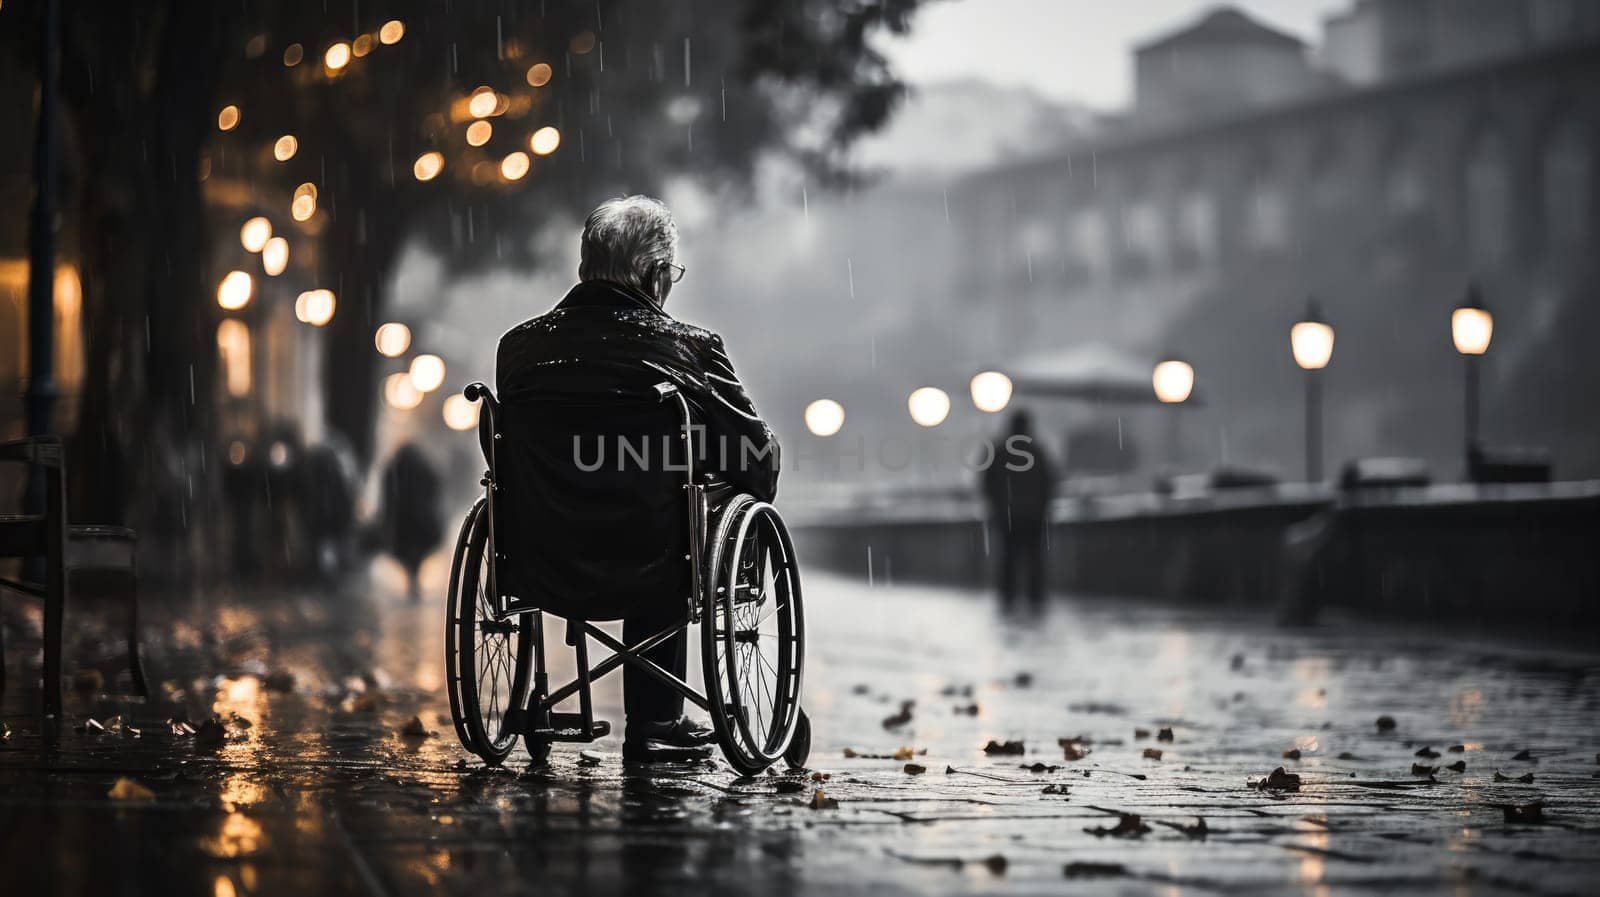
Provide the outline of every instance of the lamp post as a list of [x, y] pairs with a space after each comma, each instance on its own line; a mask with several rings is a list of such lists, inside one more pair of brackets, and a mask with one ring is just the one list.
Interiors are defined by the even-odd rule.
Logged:
[[1479, 360], [1487, 351], [1493, 335], [1493, 316], [1485, 306], [1476, 283], [1470, 283], [1461, 305], [1454, 309], [1451, 318], [1452, 339], [1456, 350], [1465, 360], [1464, 425], [1465, 448], [1469, 457], [1478, 440], [1479, 420]]
[[1157, 363], [1152, 371], [1152, 383], [1155, 396], [1162, 403], [1171, 407], [1168, 426], [1169, 462], [1176, 465], [1179, 455], [1178, 408], [1191, 397], [1195, 378], [1194, 369], [1188, 362], [1174, 358], [1168, 358]]
[[1306, 372], [1305, 385], [1305, 450], [1306, 478], [1308, 482], [1320, 482], [1322, 478], [1322, 423], [1321, 370], [1326, 367], [1331, 359], [1335, 336], [1332, 326], [1322, 318], [1319, 304], [1314, 297], [1309, 298], [1304, 318], [1292, 326], [1290, 336], [1292, 353], [1296, 364]]

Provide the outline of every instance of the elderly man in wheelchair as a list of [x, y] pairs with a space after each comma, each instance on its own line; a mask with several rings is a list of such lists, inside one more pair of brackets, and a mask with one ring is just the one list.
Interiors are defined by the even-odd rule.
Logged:
[[[809, 750], [809, 722], [800, 706], [805, 637], [800, 580], [789, 535], [773, 506], [778, 470], [778, 444], [736, 377], [719, 335], [669, 318], [662, 306], [685, 269], [676, 263], [677, 230], [669, 211], [658, 201], [637, 195], [605, 202], [590, 215], [581, 234], [580, 281], [551, 311], [513, 328], [501, 338], [497, 358], [498, 398], [480, 382], [466, 387], [466, 398], [481, 402], [480, 439], [488, 465], [483, 493], [462, 524], [451, 575], [445, 643], [452, 713], [463, 746], [494, 766], [507, 759], [520, 735], [534, 763], [544, 763], [553, 742], [590, 742], [609, 734], [610, 724], [593, 716], [591, 681], [624, 666], [625, 761], [702, 761], [714, 739], [734, 769], [752, 775], [782, 759], [801, 767]], [[577, 679], [553, 688], [547, 673], [545, 623], [560, 617], [576, 661]], [[704, 693], [687, 683], [687, 631], [698, 623]], [[708, 712], [710, 730], [682, 716], [685, 699]], [[622, 619], [621, 641], [592, 622]], [[612, 652], [591, 666], [590, 639]], [[576, 698], [577, 712], [557, 710]]]

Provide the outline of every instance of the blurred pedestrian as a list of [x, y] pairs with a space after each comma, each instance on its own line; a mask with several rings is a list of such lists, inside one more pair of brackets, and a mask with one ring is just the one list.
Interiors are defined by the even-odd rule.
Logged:
[[301, 496], [298, 505], [309, 545], [309, 573], [325, 583], [334, 581], [349, 565], [353, 551], [353, 535], [355, 519], [354, 458], [349, 448], [334, 435], [327, 441], [309, 447], [305, 452], [300, 483]]
[[442, 535], [440, 508], [440, 478], [423, 451], [413, 443], [405, 443], [394, 453], [383, 473], [382, 494], [385, 536], [388, 548], [405, 570], [408, 578], [408, 595], [415, 601], [419, 595], [418, 572], [423, 561], [436, 547]]
[[1048, 506], [1054, 483], [1054, 465], [1045, 447], [1034, 435], [1030, 412], [1018, 409], [1011, 416], [991, 464], [984, 470], [982, 486], [988, 509], [990, 539], [998, 542], [997, 588], [1004, 608], [1010, 610], [1015, 604], [1019, 590], [1024, 590], [1031, 607], [1042, 606], [1045, 590], [1044, 555]]

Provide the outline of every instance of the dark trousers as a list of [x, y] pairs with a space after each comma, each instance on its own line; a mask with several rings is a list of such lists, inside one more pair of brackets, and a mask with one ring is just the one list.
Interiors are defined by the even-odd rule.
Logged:
[[1044, 597], [1044, 527], [1025, 526], [1000, 531], [999, 581], [998, 586], [1003, 606], [1009, 609], [1016, 603], [1019, 590], [1024, 590], [1030, 604], [1035, 607], [1042, 605]]
[[[624, 619], [623, 642], [632, 645], [670, 626], [680, 627], [676, 635], [642, 655], [682, 680], [686, 674], [686, 632], [681, 628], [686, 612], [680, 603], [668, 600], [654, 607], [644, 608]], [[683, 694], [630, 665], [624, 668], [624, 710], [629, 723], [675, 721], [683, 715]]]

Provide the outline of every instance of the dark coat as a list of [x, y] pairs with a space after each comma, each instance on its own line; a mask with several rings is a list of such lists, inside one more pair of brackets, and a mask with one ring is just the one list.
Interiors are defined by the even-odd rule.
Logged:
[[[996, 455], [982, 477], [982, 488], [988, 507], [992, 526], [1005, 538], [1014, 532], [1029, 538], [1043, 530], [1055, 479], [1054, 463], [1043, 443], [1029, 434], [1010, 433], [1000, 440]], [[1033, 441], [1018, 446], [1017, 450], [1009, 449], [1007, 439], [1018, 436], [1027, 436]], [[1024, 463], [1024, 456], [1031, 457], [1031, 464]]]
[[777, 442], [735, 375], [719, 335], [672, 319], [645, 295], [613, 283], [591, 281], [576, 285], [554, 310], [515, 327], [500, 339], [496, 373], [502, 437], [494, 447], [497, 484], [495, 521], [501, 591], [561, 615], [607, 620], [625, 616], [644, 602], [687, 601], [689, 588], [688, 543], [680, 413], [676, 402], [656, 402], [653, 385], [668, 379], [680, 387], [707, 439], [695, 470], [715, 475], [766, 501], [775, 497], [778, 469]]

